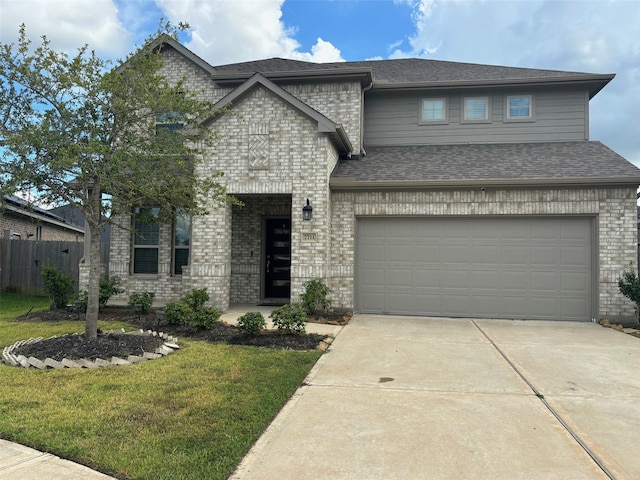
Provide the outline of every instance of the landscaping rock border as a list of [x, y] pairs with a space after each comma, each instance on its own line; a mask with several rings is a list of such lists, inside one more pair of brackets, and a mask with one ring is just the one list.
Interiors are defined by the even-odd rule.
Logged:
[[[23, 355], [13, 355], [14, 350], [24, 345], [31, 344], [44, 340], [43, 336], [26, 340], [19, 341], [10, 346], [3, 348], [1, 362], [14, 366], [26, 368], [34, 368], [42, 370], [49, 368], [55, 369], [72, 368], [95, 368], [109, 366], [128, 365], [161, 358], [179, 349], [177, 338], [167, 334], [150, 330], [145, 331], [141, 330], [130, 332], [121, 329], [116, 332], [112, 330], [105, 333], [135, 334], [133, 335], [150, 335], [156, 337], [160, 337], [164, 339], [164, 343], [153, 352], [144, 352], [142, 356], [130, 355], [125, 359], [124, 358], [112, 357], [110, 360], [98, 358], [94, 361], [86, 359], [71, 360], [66, 358], [59, 362], [50, 358], [47, 358], [43, 360], [32, 357], [27, 358]], [[58, 338], [55, 336], [49, 338]]]

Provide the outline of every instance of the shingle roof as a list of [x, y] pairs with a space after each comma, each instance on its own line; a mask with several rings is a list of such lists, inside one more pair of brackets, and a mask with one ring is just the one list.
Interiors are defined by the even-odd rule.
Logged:
[[234, 75], [244, 76], [259, 72], [265, 75], [288, 73], [309, 74], [313, 72], [325, 73], [359, 69], [372, 71], [376, 87], [424, 84], [455, 83], [467, 83], [480, 84], [490, 82], [515, 82], [552, 80], [557, 81], [578, 80], [604, 82], [602, 86], [612, 79], [614, 75], [603, 75], [579, 72], [511, 67], [413, 58], [407, 59], [325, 63], [307, 62], [277, 58], [218, 66], [215, 67], [214, 79], [217, 75], [227, 76]]
[[580, 141], [549, 143], [399, 146], [373, 147], [367, 149], [367, 155], [361, 158], [341, 161], [333, 173], [331, 180], [331, 188], [382, 188], [479, 185], [609, 184], [640, 184], [640, 170], [600, 142]]

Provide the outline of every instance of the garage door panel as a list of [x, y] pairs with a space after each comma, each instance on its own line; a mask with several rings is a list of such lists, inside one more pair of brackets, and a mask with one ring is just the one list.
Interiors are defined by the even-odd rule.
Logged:
[[521, 245], [510, 245], [503, 246], [501, 250], [501, 263], [505, 265], [527, 265], [530, 261], [530, 256], [529, 252], [530, 250], [527, 246]]
[[584, 246], [569, 246], [561, 248], [561, 264], [567, 266], [577, 266], [582, 267], [586, 265], [589, 261], [589, 257], [590, 257], [588, 249]]
[[416, 289], [425, 288], [439, 288], [440, 284], [440, 274], [439, 270], [420, 268], [415, 269], [413, 278], [415, 283], [414, 286]]
[[506, 271], [502, 272], [500, 285], [502, 289], [507, 292], [512, 291], [529, 291], [531, 288], [531, 277], [530, 272], [524, 271]]
[[558, 273], [554, 271], [535, 271], [531, 272], [532, 286], [532, 291], [535, 292], [547, 291], [556, 292], [560, 289], [560, 277]]
[[500, 263], [500, 251], [495, 244], [487, 245], [483, 244], [479, 245], [471, 245], [469, 249], [472, 260], [474, 264], [489, 264], [494, 265]]
[[589, 289], [589, 285], [586, 281], [585, 276], [578, 272], [575, 273], [565, 272], [560, 274], [560, 289], [567, 293], [574, 293], [585, 294]]
[[593, 291], [593, 221], [589, 218], [536, 217], [472, 218], [387, 218], [359, 218], [357, 232], [356, 309], [368, 312], [498, 318], [530, 318], [590, 320]]
[[386, 283], [386, 287], [402, 287], [406, 289], [411, 289], [414, 283], [412, 272], [408, 265], [405, 267], [388, 269], [387, 272]]

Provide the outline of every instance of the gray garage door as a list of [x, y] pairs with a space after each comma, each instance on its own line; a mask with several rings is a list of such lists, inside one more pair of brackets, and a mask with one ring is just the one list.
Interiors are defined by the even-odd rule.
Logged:
[[593, 288], [593, 219], [581, 217], [426, 218], [358, 218], [357, 240], [356, 309], [364, 313], [378, 313], [488, 318], [575, 320], [586, 321], [591, 320]]

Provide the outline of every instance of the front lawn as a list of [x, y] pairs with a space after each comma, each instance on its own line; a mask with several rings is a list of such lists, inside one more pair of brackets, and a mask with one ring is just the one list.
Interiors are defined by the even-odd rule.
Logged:
[[[322, 353], [315, 351], [291, 351], [231, 345], [194, 340], [180, 339], [181, 350], [162, 359], [135, 365], [87, 370], [66, 369], [41, 371], [0, 365], [0, 437], [36, 448], [81, 463], [118, 478], [127, 479], [220, 479], [226, 478], [302, 381]], [[32, 297], [27, 298], [2, 293], [0, 297], [0, 348], [25, 338], [83, 331], [84, 321], [46, 322], [17, 322], [12, 319], [27, 312], [31, 306], [46, 308], [49, 302]], [[121, 321], [98, 326], [105, 329], [122, 327]]]

